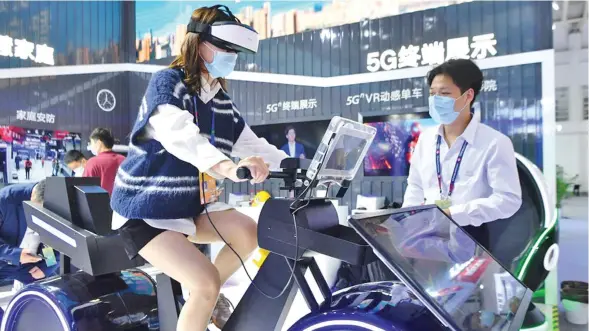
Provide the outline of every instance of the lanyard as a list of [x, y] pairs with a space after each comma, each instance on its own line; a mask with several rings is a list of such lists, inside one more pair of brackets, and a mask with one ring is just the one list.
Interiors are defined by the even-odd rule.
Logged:
[[[456, 161], [455, 167], [452, 175], [448, 191], [448, 198], [450, 198], [453, 192], [455, 183], [463, 157], [466, 148], [468, 144], [466, 141], [464, 141]], [[441, 166], [440, 157], [441, 135], [438, 135], [436, 147], [436, 165], [437, 177], [439, 186], [440, 196], [442, 199], [442, 183]]]
[[[210, 143], [214, 145], [215, 143], [215, 112], [211, 109], [212, 118], [210, 138]], [[193, 96], [194, 112], [195, 122], [198, 127], [198, 118], [197, 105], [197, 101], [196, 96]]]

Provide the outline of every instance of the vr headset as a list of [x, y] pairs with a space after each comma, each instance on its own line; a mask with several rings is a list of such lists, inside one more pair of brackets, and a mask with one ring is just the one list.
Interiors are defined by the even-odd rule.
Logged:
[[233, 20], [227, 21], [216, 22], [212, 24], [207, 24], [200, 22], [191, 19], [187, 27], [187, 32], [200, 33], [202, 40], [209, 42], [215, 46], [222, 49], [238, 53], [242, 52], [252, 54], [257, 52], [259, 41], [258, 34], [254, 29], [247, 25], [241, 23], [231, 12], [225, 5], [218, 5], [208, 8], [215, 8], [223, 11]]

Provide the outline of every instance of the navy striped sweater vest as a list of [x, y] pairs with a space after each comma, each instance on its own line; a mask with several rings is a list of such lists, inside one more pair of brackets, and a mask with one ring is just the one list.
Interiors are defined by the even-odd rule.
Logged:
[[198, 97], [194, 98], [189, 94], [183, 82], [184, 76], [182, 70], [166, 69], [154, 74], [150, 81], [130, 137], [129, 154], [118, 170], [111, 199], [111, 208], [118, 214], [128, 219], [174, 219], [198, 216], [202, 210], [200, 199], [197, 168], [167, 152], [158, 141], [142, 137], [149, 118], [159, 105], [169, 104], [194, 114], [194, 99], [197, 103], [196, 111], [200, 133], [210, 139], [214, 114], [215, 137], [214, 146], [227, 155], [231, 153], [232, 147], [244, 129], [245, 123], [227, 94], [221, 89], [213, 99], [205, 104]]

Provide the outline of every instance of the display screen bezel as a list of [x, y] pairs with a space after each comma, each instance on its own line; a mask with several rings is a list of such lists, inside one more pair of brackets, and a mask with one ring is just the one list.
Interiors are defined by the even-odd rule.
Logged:
[[[377, 257], [406, 285], [410, 288], [413, 292], [443, 325], [455, 331], [460, 331], [463, 329], [457, 325], [453, 319], [439, 303], [428, 295], [422, 285], [417, 282], [397, 264], [389, 252], [376, 241], [371, 239], [371, 235], [367, 233], [363, 226], [359, 224], [361, 220], [374, 217], [391, 216], [397, 214], [413, 211], [432, 209], [437, 209], [442, 213], [444, 212], [435, 205], [424, 205], [422, 206], [410, 207], [392, 210], [387, 210], [366, 214], [352, 215], [349, 219], [349, 224], [373, 249]], [[467, 235], [498, 264], [515, 279], [526, 288], [517, 311], [507, 331], [518, 331], [525, 317], [529, 304], [531, 303], [533, 292], [524, 285], [509, 269], [504, 267], [486, 248], [481, 245], [467, 232], [463, 230], [451, 217], [447, 216], [448, 219], [461, 229]]]

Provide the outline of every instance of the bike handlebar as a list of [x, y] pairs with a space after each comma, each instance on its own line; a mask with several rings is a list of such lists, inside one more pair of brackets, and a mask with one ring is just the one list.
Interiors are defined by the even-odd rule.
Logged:
[[[238, 178], [242, 180], [249, 180], [253, 179], [251, 172], [247, 167], [239, 167], [236, 172], [237, 179]], [[292, 174], [287, 173], [283, 172], [270, 172], [268, 178], [281, 179], [290, 179], [292, 178]], [[297, 172], [296, 177], [298, 179], [304, 179], [307, 177], [303, 174]]]

